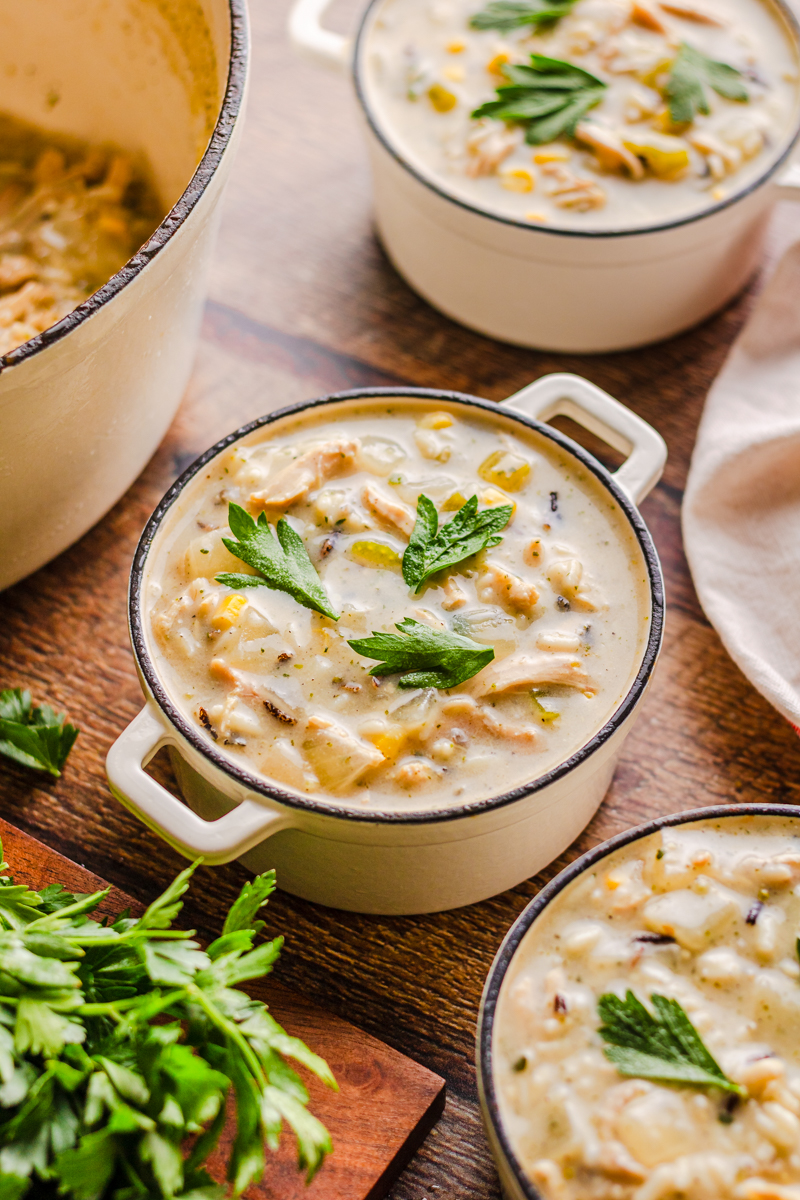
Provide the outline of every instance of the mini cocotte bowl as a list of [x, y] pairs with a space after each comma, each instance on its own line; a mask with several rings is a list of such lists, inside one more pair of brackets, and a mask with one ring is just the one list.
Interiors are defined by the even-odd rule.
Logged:
[[[636, 506], [660, 478], [666, 456], [664, 441], [648, 424], [604, 392], [575, 375], [552, 375], [539, 380], [498, 405], [465, 394], [424, 389], [361, 389], [325, 397], [267, 415], [228, 436], [201, 456], [169, 490], [146, 526], [132, 565], [129, 599], [131, 641], [147, 704], [112, 746], [107, 759], [108, 780], [115, 797], [183, 854], [220, 864], [238, 857], [253, 871], [275, 866], [282, 889], [307, 899], [345, 910], [386, 914], [408, 914], [444, 910], [475, 902], [507, 889], [544, 867], [576, 837], [599, 806], [649, 683], [661, 645], [663, 621], [663, 585], [656, 551]], [[207, 734], [177, 708], [159, 672], [146, 617], [150, 564], [155, 560], [159, 537], [183, 491], [198, 472], [235, 443], [306, 411], [326, 407], [331, 418], [351, 400], [391, 398], [441, 403], [494, 415], [499, 421], [536, 430], [576, 458], [576, 466], [592, 473], [629, 523], [646, 567], [650, 603], [649, 626], [636, 675], [627, 693], [596, 734], [560, 765], [522, 786], [479, 801], [420, 811], [366, 812], [290, 792], [249, 771], [221, 751]], [[542, 422], [559, 413], [566, 414], [629, 456], [613, 475], [576, 443]], [[163, 746], [169, 747], [185, 805], [143, 770]]]
[[111, 507], [138, 475], [167, 430], [183, 394], [193, 358], [220, 198], [230, 169], [244, 96], [248, 55], [245, 0], [0, 0], [0, 111], [49, 131], [116, 147], [146, 162], [166, 217], [138, 253], [96, 293], [51, 328], [0, 359], [0, 590], [30, 573], [75, 541]]
[[[397, 271], [428, 302], [461, 324], [502, 341], [547, 350], [588, 353], [628, 349], [662, 340], [695, 325], [724, 306], [743, 288], [760, 263], [767, 222], [777, 198], [800, 199], [800, 165], [786, 166], [800, 136], [800, 107], [781, 153], [755, 180], [727, 198], [687, 216], [639, 228], [586, 231], [550, 227], [505, 217], [455, 198], [401, 152], [371, 106], [364, 80], [368, 35], [384, 0], [370, 0], [354, 41], [324, 28], [321, 21], [332, 0], [295, 0], [288, 29], [296, 49], [320, 65], [352, 73], [372, 171], [376, 225], [382, 242]], [[783, 0], [769, 1], [800, 58], [800, 27]]]
[[597, 846], [573, 862], [545, 886], [523, 911], [511, 927], [498, 951], [487, 978], [482, 997], [477, 1028], [476, 1051], [479, 1097], [484, 1125], [500, 1179], [503, 1196], [508, 1200], [547, 1200], [525, 1172], [516, 1155], [501, 1115], [494, 1073], [495, 1047], [498, 1026], [502, 1021], [504, 991], [513, 974], [516, 956], [524, 944], [527, 948], [536, 938], [536, 921], [550, 904], [556, 901], [565, 888], [616, 850], [649, 836], [659, 830], [700, 821], [724, 822], [729, 818], [768, 817], [796, 822], [800, 831], [800, 810], [795, 806], [768, 804], [730, 804], [691, 810], [650, 821], [625, 831]]

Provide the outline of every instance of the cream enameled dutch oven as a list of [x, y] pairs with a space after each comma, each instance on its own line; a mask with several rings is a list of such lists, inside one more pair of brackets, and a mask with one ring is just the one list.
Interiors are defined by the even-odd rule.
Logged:
[[[193, 464], [167, 493], [145, 528], [132, 567], [129, 604], [132, 644], [147, 704], [111, 748], [107, 761], [108, 780], [116, 797], [185, 855], [220, 864], [240, 856], [253, 871], [275, 866], [282, 888], [303, 898], [347, 910], [388, 914], [407, 914], [450, 909], [492, 896], [534, 874], [566, 847], [585, 826], [601, 802], [652, 675], [661, 644], [663, 621], [663, 586], [657, 554], [636, 506], [660, 478], [666, 456], [664, 441], [647, 423], [588, 381], [573, 375], [550, 375], [523, 389], [502, 404], [503, 417], [534, 428], [567, 450], [597, 477], [622, 509], [641, 548], [649, 580], [650, 624], [638, 671], [627, 694], [601, 730], [567, 760], [529, 784], [481, 801], [420, 812], [367, 813], [291, 794], [250, 773], [221, 753], [203, 731], [190, 723], [173, 703], [155, 666], [142, 609], [160, 526], [188, 483], [219, 454], [252, 431], [322, 404], [331, 409], [353, 398], [416, 397], [497, 412], [497, 405], [464, 394], [420, 389], [366, 389], [340, 393], [265, 416], [219, 442]], [[559, 413], [569, 416], [629, 456], [613, 475], [576, 443], [542, 422]], [[169, 746], [187, 808], [144, 771], [144, 767], [162, 746]]]
[[27, 575], [75, 541], [111, 507], [138, 475], [164, 435], [180, 402], [192, 364], [220, 198], [229, 172], [244, 95], [248, 57], [245, 0], [25, 0], [0, 0], [0, 110], [50, 131], [117, 146], [147, 162], [166, 216], [142, 249], [96, 293], [51, 328], [0, 359], [0, 590]]
[[[494, 214], [452, 197], [401, 154], [371, 108], [364, 84], [364, 60], [369, 31], [383, 0], [372, 0], [363, 17], [355, 41], [322, 28], [321, 19], [332, 0], [296, 0], [288, 31], [295, 46], [320, 64], [352, 70], [372, 168], [377, 229], [390, 259], [407, 282], [435, 307], [462, 324], [500, 340], [541, 349], [586, 353], [626, 349], [665, 339], [699, 322], [728, 303], [745, 285], [760, 263], [767, 222], [778, 197], [800, 200], [800, 165], [786, 166], [800, 136], [800, 117], [783, 153], [757, 180], [708, 209], [648, 227], [587, 232], [537, 225]], [[782, 0], [775, 0], [794, 44], [800, 47], [800, 31], [795, 17]]]
[[486, 981], [478, 1019], [476, 1053], [479, 1094], [483, 1120], [499, 1175], [503, 1194], [509, 1200], [545, 1200], [518, 1161], [500, 1115], [497, 1084], [494, 1075], [496, 1020], [503, 987], [513, 961], [523, 942], [535, 938], [535, 922], [566, 887], [615, 851], [663, 829], [699, 821], [714, 821], [752, 816], [798, 819], [798, 808], [788, 805], [762, 804], [730, 804], [691, 810], [657, 819], [628, 830], [595, 847], [572, 863], [549, 883], [522, 912], [510, 929], [498, 951]]

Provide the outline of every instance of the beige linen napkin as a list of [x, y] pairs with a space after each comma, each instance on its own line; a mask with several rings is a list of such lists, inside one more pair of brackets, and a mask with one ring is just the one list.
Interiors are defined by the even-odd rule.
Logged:
[[800, 363], [800, 246], [797, 242], [785, 254], [708, 395], [692, 459], [682, 512], [685, 547], [696, 589], [703, 608], [732, 658], [754, 685], [800, 732]]

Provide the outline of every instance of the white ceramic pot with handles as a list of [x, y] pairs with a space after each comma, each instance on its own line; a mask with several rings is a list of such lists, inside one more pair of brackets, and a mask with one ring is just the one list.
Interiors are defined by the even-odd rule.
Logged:
[[[133, 561], [129, 596], [131, 640], [147, 705], [111, 747], [107, 760], [108, 779], [115, 797], [182, 853], [215, 864], [239, 858], [254, 871], [276, 867], [281, 888], [306, 899], [346, 910], [387, 914], [408, 914], [444, 910], [479, 901], [520, 883], [556, 857], [585, 827], [602, 800], [649, 683], [661, 645], [663, 622], [663, 585], [656, 551], [636, 506], [660, 478], [666, 457], [665, 443], [653, 428], [610, 396], [580, 377], [560, 374], [543, 377], [500, 405], [459, 393], [407, 388], [358, 389], [272, 413], [228, 436], [197, 460], [167, 493], [147, 525]], [[521, 787], [480, 801], [429, 810], [368, 813], [288, 792], [249, 772], [218, 749], [207, 734], [184, 716], [171, 699], [157, 668], [143, 609], [162, 522], [194, 476], [234, 443], [260, 429], [321, 405], [333, 410], [356, 398], [436, 401], [488, 412], [536, 430], [566, 450], [597, 478], [622, 510], [641, 549], [649, 583], [649, 630], [633, 684], [600, 730], [565, 761]], [[577, 444], [542, 422], [565, 413], [629, 457], [613, 475]], [[143, 769], [162, 746], [169, 747], [186, 805], [178, 801]]]
[[[376, 222], [383, 245], [398, 271], [427, 301], [453, 319], [484, 334], [519, 345], [548, 350], [587, 353], [627, 349], [665, 339], [696, 324], [727, 304], [745, 285], [760, 264], [767, 221], [778, 197], [800, 199], [800, 166], [786, 165], [800, 135], [800, 116], [783, 152], [755, 181], [712, 206], [683, 217], [636, 229], [586, 232], [537, 225], [488, 212], [448, 194], [401, 153], [371, 107], [364, 84], [366, 42], [382, 0], [371, 0], [354, 41], [327, 30], [320, 23], [331, 0], [295, 0], [288, 27], [293, 45], [319, 64], [352, 71], [372, 169]], [[782, 0], [774, 0], [796, 47], [800, 48], [800, 31], [795, 17]]]
[[79, 538], [116, 502], [142, 469], [165, 434], [183, 395], [193, 361], [220, 201], [238, 135], [247, 75], [248, 45], [245, 0], [164, 0], [158, 4], [132, 0], [0, 0], [3, 38], [0, 48], [0, 110], [52, 132], [117, 147], [146, 162], [166, 216], [140, 251], [98, 291], [57, 324], [0, 359], [0, 590], [32, 572]]

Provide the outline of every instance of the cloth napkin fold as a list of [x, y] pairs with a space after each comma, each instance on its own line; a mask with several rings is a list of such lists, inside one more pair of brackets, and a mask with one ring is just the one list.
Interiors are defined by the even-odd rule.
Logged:
[[709, 393], [691, 462], [682, 515], [685, 548], [700, 603], [733, 659], [754, 685], [800, 733], [800, 246], [799, 242], [787, 250]]

